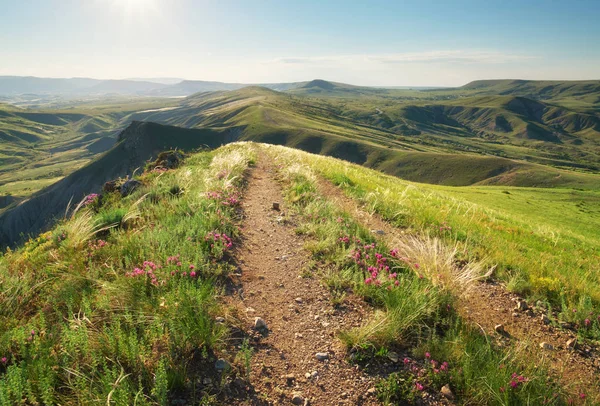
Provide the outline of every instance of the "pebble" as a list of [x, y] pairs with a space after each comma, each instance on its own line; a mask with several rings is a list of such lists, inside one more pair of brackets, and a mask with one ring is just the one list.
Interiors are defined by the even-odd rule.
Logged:
[[248, 313], [253, 313], [256, 311], [254, 310], [256, 309], [249, 307], [244, 310]]
[[329, 359], [329, 354], [325, 352], [320, 352], [315, 354], [316, 359], [320, 361], [324, 361]]
[[512, 315], [512, 317], [519, 317], [519, 313], [515, 312], [513, 312]]
[[543, 324], [547, 325], [551, 323], [550, 319], [545, 315], [542, 315], [541, 318], [541, 322], [542, 320]]
[[215, 363], [215, 368], [219, 371], [223, 371], [228, 370], [232, 367], [231, 366], [227, 360], [220, 358]]
[[212, 382], [211, 378], [207, 377], [206, 376], [203, 380], [203, 384], [206, 385], [210, 385]]
[[577, 338], [571, 338], [573, 339], [569, 339], [566, 344], [567, 348], [571, 349], [575, 349], [577, 345]]
[[292, 403], [295, 405], [303, 405], [304, 403], [304, 399], [300, 393], [294, 393], [292, 397]]
[[499, 324], [494, 327], [494, 328], [497, 333], [501, 334], [505, 333], [505, 330], [503, 324]]
[[280, 203], [278, 202], [273, 202], [272, 205], [273, 210], [275, 210], [279, 211], [280, 209]]
[[372, 387], [371, 389], [370, 387], [367, 391], [367, 395], [374, 395], [376, 392], [376, 388]]
[[216, 317], [215, 320], [216, 323], [221, 323], [221, 324], [225, 322], [225, 319], [222, 317]]
[[254, 328], [258, 330], [265, 329], [267, 329], [267, 325], [265, 321], [260, 317], [255, 317]]
[[397, 363], [399, 360], [399, 356], [396, 352], [390, 351], [387, 354], [388, 359], [395, 363]]
[[303, 335], [300, 333], [295, 333], [295, 338], [299, 339], [303, 338]]
[[448, 383], [441, 388], [440, 392], [443, 396], [449, 400], [454, 400], [454, 395]]
[[540, 343], [540, 348], [547, 350], [552, 350], [555, 348], [550, 344], [545, 342], [541, 342], [543, 343]]
[[294, 299], [296, 303], [300, 303], [299, 304], [303, 303], [303, 299], [300, 297], [298, 297]]
[[521, 311], [526, 311], [528, 308], [527, 302], [524, 300], [519, 300], [517, 303], [517, 309]]

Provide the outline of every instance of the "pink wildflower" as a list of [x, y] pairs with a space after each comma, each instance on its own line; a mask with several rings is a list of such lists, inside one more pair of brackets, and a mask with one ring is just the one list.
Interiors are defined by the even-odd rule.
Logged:
[[418, 391], [422, 391], [424, 390], [424, 386], [418, 382], [417, 383], [416, 381], [415, 386]]
[[191, 271], [190, 273], [190, 277], [195, 277], [196, 276], [196, 272], [195, 271]]
[[425, 355], [425, 357], [429, 359], [431, 356], [429, 352], [426, 352]]
[[6, 364], [8, 361], [7, 357], [2, 357], [0, 360], [3, 364]]

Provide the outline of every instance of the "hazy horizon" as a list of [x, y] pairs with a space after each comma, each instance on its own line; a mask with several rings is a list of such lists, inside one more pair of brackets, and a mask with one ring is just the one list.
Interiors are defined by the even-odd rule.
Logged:
[[524, 3], [508, 1], [497, 4], [483, 4], [474, 0], [454, 2], [426, 1], [415, 4], [381, 1], [364, 4], [352, 4], [337, 1], [319, 2], [313, 0], [291, 5], [272, 1], [251, 4], [238, 0], [223, 1], [218, 5], [188, 0], [93, 0], [83, 2], [72, 0], [34, 0], [23, 4], [0, 0], [3, 11], [0, 20], [0, 75], [57, 78], [135, 79], [170, 78], [252, 84], [307, 81], [316, 78], [365, 86], [453, 87], [484, 79], [597, 80], [600, 61], [600, 25], [596, 23], [600, 3], [586, 0], [548, 3], [540, 0]]

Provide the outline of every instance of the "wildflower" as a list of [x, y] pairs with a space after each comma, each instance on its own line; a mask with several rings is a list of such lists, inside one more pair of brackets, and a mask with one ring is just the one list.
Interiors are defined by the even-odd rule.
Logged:
[[196, 267], [192, 264], [190, 264], [189, 267], [190, 270], [194, 270], [195, 268]]
[[36, 334], [35, 330], [32, 329], [31, 331], [31, 335], [34, 336]]
[[426, 352], [425, 355], [425, 357], [429, 359], [431, 356], [429, 352]]
[[395, 286], [399, 286], [399, 281], [397, 280], [395, 280], [394, 283]]
[[419, 269], [420, 267], [421, 266], [417, 263], [414, 264], [415, 269]]
[[503, 393], [505, 392], [505, 387], [500, 387], [499, 390], [502, 394]]
[[408, 364], [412, 361], [407, 357], [405, 357], [403, 361], [406, 366]]
[[424, 386], [418, 382], [417, 383], [416, 381], [415, 386], [418, 391], [422, 391], [424, 390]]
[[2, 363], [2, 364], [6, 364], [8, 361], [7, 357], [2, 357], [0, 360]]
[[511, 380], [510, 384], [513, 389], [514, 389], [518, 387], [518, 382], [513, 380]]
[[584, 399], [586, 398], [586, 394], [584, 393], [580, 393], [579, 395], [580, 399]]
[[191, 271], [189, 275], [191, 276], [189, 277], [195, 277], [196, 276], [196, 272], [195, 271]]
[[591, 320], [588, 318], [587, 317], [584, 321], [585, 326], [588, 327], [591, 325]]

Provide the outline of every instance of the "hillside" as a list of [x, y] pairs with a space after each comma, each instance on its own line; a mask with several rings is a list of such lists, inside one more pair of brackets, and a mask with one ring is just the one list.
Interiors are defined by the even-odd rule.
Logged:
[[120, 134], [116, 145], [102, 156], [72, 173], [63, 179], [35, 193], [24, 201], [13, 207], [9, 207], [0, 213], [0, 246], [13, 245], [30, 235], [36, 235], [53, 224], [57, 218], [63, 215], [70, 201], [75, 205], [85, 196], [91, 193], [99, 193], [105, 182], [130, 175], [135, 170], [143, 167], [146, 161], [154, 158], [161, 151], [175, 148], [188, 151], [205, 147], [213, 148], [232, 141], [233, 137], [226, 131], [202, 130], [193, 130], [161, 126], [156, 124], [134, 122]]
[[[135, 173], [139, 188], [125, 197], [115, 190], [88, 197], [80, 208], [47, 232], [0, 258], [0, 403], [63, 404], [99, 403], [132, 404], [253, 404], [286, 403], [383, 405], [388, 404], [597, 404], [598, 372], [594, 364], [600, 332], [598, 261], [600, 213], [594, 209], [599, 193], [588, 191], [559, 195], [538, 188], [534, 199], [527, 190], [504, 187], [489, 198], [493, 206], [469, 202], [490, 189], [444, 187], [412, 183], [336, 159], [265, 144], [237, 143], [189, 155], [169, 169], [157, 163]], [[124, 133], [118, 145], [103, 157], [127, 158], [170, 145], [156, 124], [136, 123]], [[220, 140], [221, 135], [171, 128], [171, 138], [193, 147], [191, 139]], [[555, 221], [561, 216], [576, 216], [590, 228]], [[105, 171], [118, 163], [105, 161]]]

